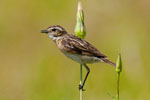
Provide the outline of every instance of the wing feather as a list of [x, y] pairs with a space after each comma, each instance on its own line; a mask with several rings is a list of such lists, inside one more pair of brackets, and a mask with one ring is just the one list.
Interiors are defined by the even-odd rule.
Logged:
[[62, 43], [66, 44], [64, 45], [66, 49], [67, 47], [68, 51], [69, 52], [76, 53], [82, 55], [94, 56], [100, 58], [104, 58], [108, 57], [106, 56], [97, 50], [96, 48], [86, 41], [77, 37], [73, 35], [69, 34], [68, 36], [70, 36], [62, 40]]

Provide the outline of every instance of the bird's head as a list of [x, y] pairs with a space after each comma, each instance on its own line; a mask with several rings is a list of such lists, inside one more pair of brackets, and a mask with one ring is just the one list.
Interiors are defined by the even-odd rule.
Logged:
[[56, 40], [56, 39], [61, 37], [66, 34], [67, 34], [67, 33], [64, 28], [58, 25], [54, 25], [52, 26], [51, 26], [44, 30], [41, 30], [41, 33], [49, 34], [48, 35], [52, 40]]

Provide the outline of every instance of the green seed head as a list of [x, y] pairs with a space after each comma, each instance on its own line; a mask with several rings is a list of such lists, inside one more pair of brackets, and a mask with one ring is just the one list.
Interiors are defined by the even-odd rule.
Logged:
[[121, 54], [119, 54], [118, 57], [116, 64], [116, 72], [121, 72], [122, 70], [122, 65]]
[[84, 15], [81, 2], [79, 2], [78, 5], [77, 18], [76, 27], [75, 25], [75, 30], [76, 36], [80, 37], [80, 38], [84, 39], [84, 38], [86, 34], [86, 29], [84, 23]]

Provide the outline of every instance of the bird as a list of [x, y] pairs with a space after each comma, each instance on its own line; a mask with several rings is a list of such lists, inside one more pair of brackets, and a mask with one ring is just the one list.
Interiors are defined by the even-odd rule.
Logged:
[[62, 26], [58, 25], [53, 25], [43, 30], [41, 30], [41, 33], [43, 33], [47, 34], [50, 39], [54, 41], [54, 42], [62, 53], [69, 58], [78, 63], [83, 65], [87, 71], [86, 75], [82, 84], [79, 85], [79, 90], [84, 90], [83, 88], [87, 78], [90, 72], [90, 68], [86, 65], [92, 63], [94, 63], [103, 62], [111, 65], [115, 67], [116, 65], [115, 63], [109, 60], [107, 56], [103, 54], [91, 44], [85, 40], [78, 37], [72, 34], [69, 34]]

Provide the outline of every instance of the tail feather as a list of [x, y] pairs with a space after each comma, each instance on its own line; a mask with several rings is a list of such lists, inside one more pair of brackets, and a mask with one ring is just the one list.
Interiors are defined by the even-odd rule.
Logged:
[[115, 67], [116, 67], [116, 64], [112, 62], [107, 58], [103, 58], [102, 60], [106, 63], [107, 63]]

